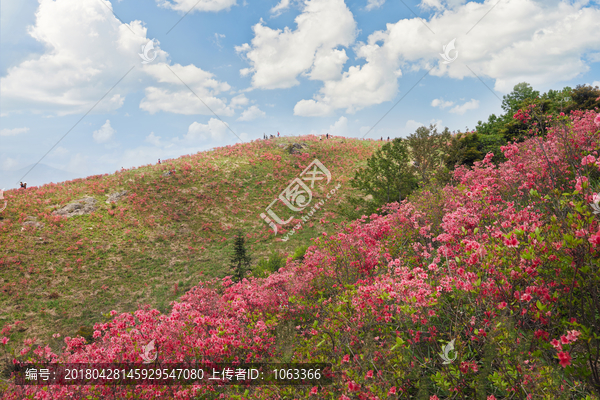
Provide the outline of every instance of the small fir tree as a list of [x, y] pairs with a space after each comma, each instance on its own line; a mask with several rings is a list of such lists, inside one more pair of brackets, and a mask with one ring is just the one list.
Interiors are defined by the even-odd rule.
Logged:
[[233, 270], [233, 280], [236, 282], [240, 282], [244, 277], [246, 272], [251, 270], [250, 266], [251, 264], [251, 258], [246, 248], [245, 239], [243, 234], [240, 230], [236, 235], [234, 241], [234, 251], [231, 260], [231, 267]]

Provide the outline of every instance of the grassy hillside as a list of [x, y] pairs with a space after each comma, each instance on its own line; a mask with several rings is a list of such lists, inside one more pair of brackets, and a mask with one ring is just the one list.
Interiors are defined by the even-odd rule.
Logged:
[[[309, 386], [211, 386], [206, 380], [166, 385], [151, 380], [137, 386], [83, 385], [19, 386], [16, 380], [0, 381], [0, 392], [6, 400], [43, 398], [112, 399], [310, 399], [541, 400], [600, 399], [600, 242], [600, 114], [580, 111], [560, 119], [545, 133], [502, 147], [506, 161], [494, 166], [491, 152], [480, 162], [455, 168], [451, 184], [426, 183], [400, 203], [387, 204], [376, 214], [337, 226], [330, 210], [349, 193], [348, 177], [381, 143], [344, 140], [320, 142], [304, 137], [309, 153], [289, 155], [284, 154], [285, 143], [259, 142], [226, 148], [169, 163], [58, 186], [10, 193], [14, 213], [2, 222], [8, 251], [2, 267], [12, 279], [3, 284], [9, 319], [0, 334], [0, 349], [18, 362], [97, 363], [139, 363], [153, 352], [161, 368], [171, 363], [291, 362], [296, 363], [330, 363], [331, 369], [322, 370], [332, 381], [313, 380]], [[316, 157], [328, 167], [342, 191], [306, 222], [288, 242], [274, 237], [257, 215]], [[238, 282], [226, 278], [227, 246], [237, 228], [243, 228], [254, 256], [311, 243], [301, 260], [288, 259], [283, 268]], [[98, 198], [129, 189], [128, 197], [88, 215], [65, 220], [50, 213], [55, 207], [87, 194]], [[53, 319], [69, 329], [53, 344], [57, 351], [45, 346], [50, 340], [33, 340], [34, 328], [48, 337]], [[81, 338], [71, 334], [82, 321], [95, 324]], [[316, 185], [313, 202], [327, 198], [325, 187]]]
[[[383, 142], [336, 138], [320, 141], [316, 136], [296, 138], [282, 138], [235, 145], [129, 170], [123, 170], [112, 175], [94, 176], [62, 183], [4, 192], [9, 205], [0, 215], [0, 326], [20, 321], [14, 340], [37, 338], [57, 349], [63, 344], [62, 339], [52, 339], [51, 334], [59, 333], [63, 336], [89, 335], [93, 324], [102, 319], [101, 313], [134, 311], [141, 304], [149, 304], [165, 313], [170, 303], [200, 281], [230, 274], [227, 268], [234, 233], [240, 228], [247, 236], [254, 264], [274, 251], [289, 253], [322, 232], [331, 230], [331, 224], [342, 221], [332, 213], [335, 204], [352, 190], [347, 180]], [[282, 232], [276, 236], [259, 215], [300, 172], [317, 157], [332, 173], [332, 184], [340, 183], [341, 187], [332, 202], [316, 213], [300, 231], [284, 242]], [[85, 196], [96, 198], [98, 209], [90, 214], [66, 218], [53, 215], [53, 211]], [[296, 142], [308, 144], [299, 154], [290, 154], [286, 146]], [[109, 194], [126, 190], [127, 194], [116, 203], [106, 204]], [[323, 198], [324, 193], [316, 193], [313, 203]]]

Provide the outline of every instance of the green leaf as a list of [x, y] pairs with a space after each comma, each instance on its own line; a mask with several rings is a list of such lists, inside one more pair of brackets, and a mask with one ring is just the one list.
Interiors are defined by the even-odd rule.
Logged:
[[540, 300], [537, 300], [536, 305], [537, 306], [539, 310], [544, 311], [546, 308], [546, 306], [542, 304]]

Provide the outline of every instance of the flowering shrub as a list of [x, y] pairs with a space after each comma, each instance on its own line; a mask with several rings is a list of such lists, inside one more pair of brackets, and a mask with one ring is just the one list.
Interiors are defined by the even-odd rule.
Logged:
[[[455, 172], [456, 186], [421, 191], [408, 200], [386, 206], [380, 215], [370, 215], [339, 228], [337, 235], [324, 234], [313, 240], [302, 261], [289, 259], [285, 267], [265, 278], [252, 278], [235, 284], [228, 278], [206, 282], [188, 291], [166, 314], [144, 307], [131, 314], [113, 312], [114, 320], [94, 326], [96, 342], [86, 343], [84, 338], [64, 338], [66, 346], [61, 354], [53, 354], [47, 346], [33, 349], [31, 341], [11, 354], [16, 360], [47, 360], [61, 362], [133, 362], [139, 360], [142, 345], [153, 338], [159, 344], [161, 361], [193, 361], [202, 356], [218, 361], [274, 361], [292, 358], [294, 362], [330, 362], [336, 373], [333, 385], [322, 387], [254, 387], [245, 392], [233, 387], [217, 390], [222, 398], [282, 399], [287, 398], [372, 399], [394, 398], [445, 399], [531, 399], [580, 398], [597, 399], [600, 392], [600, 319], [600, 225], [589, 204], [598, 199], [600, 180], [598, 156], [600, 133], [595, 112], [576, 112], [547, 128], [545, 137], [534, 136], [522, 143], [502, 147], [507, 161], [496, 168], [491, 162], [491, 152], [471, 169], [460, 166]], [[11, 383], [4, 390], [7, 399], [116, 395], [120, 398], [193, 398], [214, 389], [205, 386], [116, 388], [92, 387], [19, 387]], [[454, 342], [456, 359], [445, 365], [439, 355], [450, 341]], [[10, 346], [8, 338], [0, 340], [1, 346]], [[228, 148], [233, 155], [240, 146]]]

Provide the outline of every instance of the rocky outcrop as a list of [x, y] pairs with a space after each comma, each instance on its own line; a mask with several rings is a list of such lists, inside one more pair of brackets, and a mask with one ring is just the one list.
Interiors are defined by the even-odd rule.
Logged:
[[286, 149], [289, 154], [301, 154], [303, 149], [308, 148], [308, 145], [304, 143], [294, 143], [287, 146]]
[[26, 229], [28, 227], [30, 227], [34, 229], [40, 229], [44, 227], [45, 225], [44, 223], [38, 222], [36, 217], [32, 216], [29, 216], [25, 218], [28, 221], [23, 222], [22, 227], [23, 225], [22, 231]]
[[115, 203], [122, 199], [128, 192], [126, 189], [125, 191], [117, 192], [113, 193], [109, 195], [107, 201], [106, 199], [106, 204]]
[[98, 208], [96, 199], [92, 197], [85, 197], [70, 203], [63, 207], [52, 212], [52, 215], [56, 215], [63, 216], [68, 218], [76, 216], [89, 214], [93, 212]]

